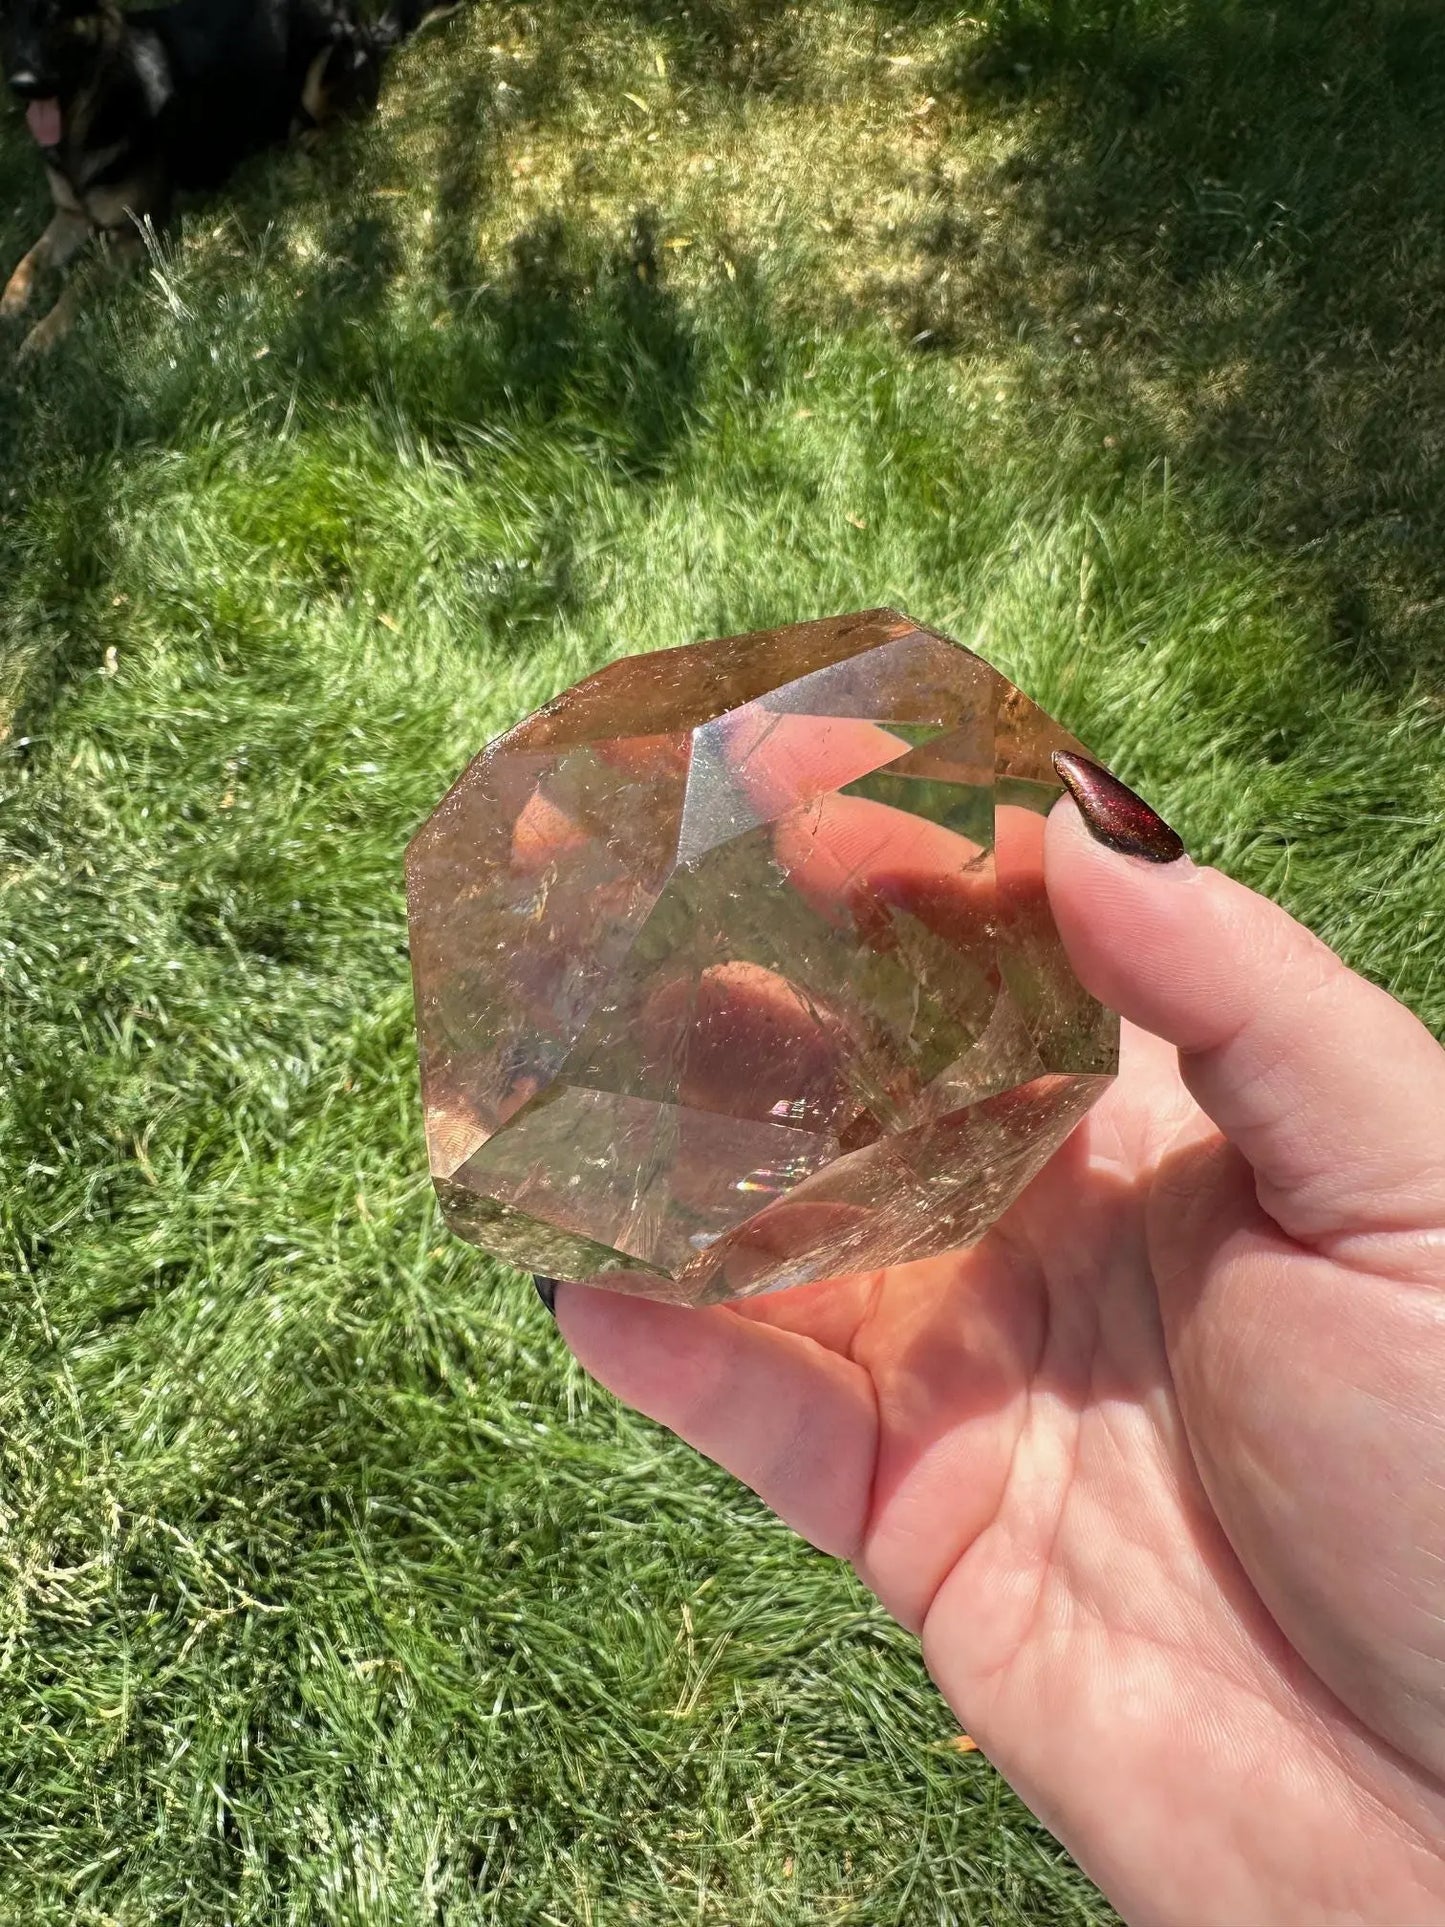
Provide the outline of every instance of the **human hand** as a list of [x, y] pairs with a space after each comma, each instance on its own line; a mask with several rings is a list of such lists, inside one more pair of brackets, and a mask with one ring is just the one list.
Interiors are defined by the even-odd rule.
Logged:
[[562, 1285], [555, 1306], [563, 1336], [597, 1379], [734, 1472], [815, 1545], [850, 1560], [891, 1612], [920, 1634], [929, 1669], [969, 1732], [1132, 1922], [1210, 1927], [1445, 1922], [1445, 1054], [1416, 1020], [1263, 898], [1186, 860], [1156, 866], [1102, 847], [1067, 800], [1048, 820], [1044, 868], [1053, 914], [1080, 979], [1126, 1018], [1120, 1079], [991, 1235], [968, 1252], [702, 1311]]

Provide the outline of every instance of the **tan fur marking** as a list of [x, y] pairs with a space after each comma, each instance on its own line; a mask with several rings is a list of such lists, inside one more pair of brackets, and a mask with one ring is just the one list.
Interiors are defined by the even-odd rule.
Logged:
[[[90, 272], [72, 277], [49, 313], [31, 329], [20, 346], [17, 357], [25, 362], [51, 348], [71, 330], [80, 311], [83, 298], [95, 277]], [[110, 237], [109, 259], [103, 264], [111, 275], [127, 270], [136, 262], [144, 251], [142, 238], [133, 226]]]
[[95, 226], [108, 231], [130, 226], [136, 219], [145, 217], [148, 211], [149, 183], [138, 177], [124, 183], [88, 191], [85, 196], [85, 209]]
[[324, 75], [331, 56], [332, 49], [328, 48], [315, 56], [308, 69], [302, 89], [301, 100], [303, 108], [312, 120], [319, 124], [327, 118], [328, 105], [324, 82]]
[[79, 288], [73, 283], [66, 287], [53, 307], [28, 333], [17, 351], [17, 360], [28, 361], [51, 348], [70, 331], [74, 324], [79, 305]]
[[62, 267], [83, 247], [91, 232], [89, 224], [83, 217], [63, 211], [58, 211], [37, 241], [17, 265], [0, 297], [0, 318], [13, 318], [23, 313], [33, 296], [38, 275], [48, 267]]
[[44, 264], [42, 244], [38, 241], [20, 260], [9, 279], [0, 298], [0, 318], [12, 319], [22, 314], [29, 305], [33, 295], [35, 281]]
[[[89, 129], [97, 103], [97, 95], [106, 70], [105, 61], [101, 60], [95, 67], [90, 85], [82, 88], [72, 101], [67, 114], [66, 145], [82, 153], [86, 146]], [[125, 28], [124, 20], [118, 8], [106, 4], [97, 18], [96, 46], [111, 54], [122, 44]]]
[[55, 169], [47, 166], [46, 173], [53, 201], [58, 209], [80, 217], [83, 213], [81, 205], [65, 176]]

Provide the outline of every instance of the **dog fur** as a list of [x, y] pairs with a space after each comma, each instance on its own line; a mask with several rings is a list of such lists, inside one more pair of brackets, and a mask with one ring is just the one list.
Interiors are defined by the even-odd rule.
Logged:
[[[454, 0], [395, 0], [378, 19], [367, 21], [349, 0], [183, 0], [139, 11], [122, 11], [116, 0], [0, 0], [0, 64], [42, 155], [55, 208], [53, 219], [13, 272], [0, 298], [0, 317], [19, 317], [29, 308], [43, 270], [64, 269], [94, 235], [106, 237], [120, 260], [140, 255], [145, 229], [164, 225], [178, 192], [215, 189], [246, 156], [345, 115], [373, 108], [388, 51], [430, 19], [453, 10]], [[32, 354], [58, 339], [72, 324], [80, 295], [72, 278], [52, 310], [27, 334], [20, 353]]]

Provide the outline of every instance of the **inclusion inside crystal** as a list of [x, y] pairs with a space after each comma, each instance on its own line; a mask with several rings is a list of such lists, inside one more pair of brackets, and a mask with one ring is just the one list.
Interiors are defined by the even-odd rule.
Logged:
[[427, 1134], [433, 1179], [452, 1229], [520, 1267], [696, 1304], [932, 1255], [980, 1238], [1079, 1121], [1117, 1067], [1117, 1022], [1073, 978], [1049, 914], [1041, 869], [1044, 817], [1060, 791], [1050, 754], [1083, 747], [974, 653], [888, 609], [619, 660], [575, 686], [485, 748], [419, 831], [408, 854], [408, 889]]

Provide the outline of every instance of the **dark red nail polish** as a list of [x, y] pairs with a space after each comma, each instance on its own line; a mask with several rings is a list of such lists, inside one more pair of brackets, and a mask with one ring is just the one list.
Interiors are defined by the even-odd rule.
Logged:
[[1052, 756], [1053, 765], [1078, 806], [1087, 828], [1097, 841], [1118, 852], [1159, 864], [1173, 863], [1185, 855], [1184, 844], [1176, 832], [1140, 796], [1099, 764], [1073, 753], [1057, 751]]
[[533, 1275], [533, 1283], [538, 1295], [548, 1312], [555, 1316], [555, 1301], [557, 1286], [557, 1281], [538, 1275]]

